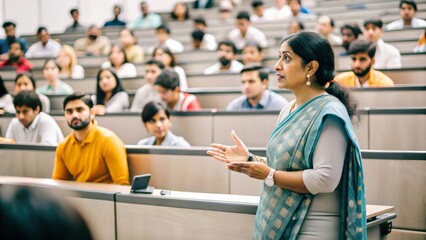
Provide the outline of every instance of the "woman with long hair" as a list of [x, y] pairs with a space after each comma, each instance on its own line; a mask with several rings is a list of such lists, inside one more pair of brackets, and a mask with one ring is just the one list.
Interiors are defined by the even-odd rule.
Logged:
[[164, 65], [165, 69], [169, 69], [173, 70], [177, 73], [179, 77], [180, 89], [181, 91], [185, 91], [188, 87], [187, 78], [186, 79], [186, 74], [183, 68], [176, 66], [176, 60], [175, 55], [171, 52], [169, 48], [165, 47], [159, 47], [155, 48], [152, 54], [152, 57], [157, 60], [161, 61]]

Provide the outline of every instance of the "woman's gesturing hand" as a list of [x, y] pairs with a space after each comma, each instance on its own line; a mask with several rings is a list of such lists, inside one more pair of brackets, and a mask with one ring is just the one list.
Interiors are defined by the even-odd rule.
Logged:
[[240, 172], [245, 174], [252, 178], [263, 180], [268, 176], [270, 169], [265, 163], [261, 162], [234, 162], [227, 164], [227, 168], [233, 171]]
[[243, 162], [247, 161], [249, 154], [249, 152], [247, 148], [244, 143], [240, 140], [234, 131], [232, 131], [231, 136], [236, 145], [232, 146], [228, 146], [214, 143], [210, 145], [213, 149], [206, 152], [216, 159], [227, 163], [236, 162]]

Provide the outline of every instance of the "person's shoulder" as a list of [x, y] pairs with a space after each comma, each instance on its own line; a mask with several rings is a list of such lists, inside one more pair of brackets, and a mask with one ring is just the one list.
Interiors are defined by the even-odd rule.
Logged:
[[386, 25], [386, 30], [395, 30], [402, 29], [403, 27], [402, 20], [400, 19], [393, 21]]
[[215, 74], [219, 72], [219, 63], [216, 63], [212, 65], [207, 68], [203, 71], [203, 74], [209, 75], [211, 74]]
[[[117, 139], [121, 141], [121, 139], [112, 131], [106, 128], [100, 126], [96, 126], [96, 129], [95, 129], [97, 137], [101, 137], [105, 139], [113, 139], [117, 140]], [[99, 138], [94, 138], [97, 139]]]
[[344, 72], [340, 73], [334, 77], [334, 81], [338, 81], [337, 82], [345, 80], [348, 78], [352, 78], [354, 75], [355, 74], [351, 71], [346, 71], [348, 72]]
[[386, 42], [384, 42], [384, 47], [385, 45], [386, 50], [388, 53], [392, 53], [394, 55], [400, 55], [400, 53], [399, 49], [398, 49], [394, 46]]
[[170, 130], [168, 134], [169, 135], [172, 141], [171, 144], [171, 146], [182, 147], [191, 147], [191, 146], [186, 140], [186, 139], [181, 136], [177, 136], [173, 133]]
[[147, 138], [142, 139], [139, 141], [138, 141], [137, 145], [152, 145], [152, 143], [155, 139], [156, 138], [152, 136]]
[[226, 108], [226, 110], [230, 110], [231, 111], [243, 109], [243, 102], [248, 98], [244, 95], [242, 95], [234, 99], [229, 102]]
[[372, 69], [373, 73], [374, 74], [376, 79], [378, 80], [378, 84], [382, 86], [394, 86], [394, 83], [392, 79], [384, 73], [378, 70]]
[[[57, 125], [57, 123], [53, 117], [48, 114], [44, 112], [41, 112], [39, 113], [40, 117], [40, 123], [47, 124], [49, 124]], [[52, 125], [48, 125], [50, 126]]]

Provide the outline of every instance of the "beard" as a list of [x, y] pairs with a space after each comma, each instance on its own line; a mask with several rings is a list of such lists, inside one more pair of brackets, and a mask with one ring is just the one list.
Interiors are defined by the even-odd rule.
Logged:
[[14, 54], [9, 54], [9, 62], [10, 62], [14, 63], [19, 61], [20, 60], [20, 56], [12, 55]]
[[227, 59], [223, 57], [222, 56], [219, 60], [222, 66], [228, 66], [230, 64], [231, 60]]
[[[81, 130], [85, 128], [90, 124], [91, 120], [90, 118], [89, 118], [85, 120], [77, 119], [72, 119], [71, 122], [68, 122], [68, 126], [74, 130]], [[75, 125], [71, 124], [76, 120], [79, 120], [80, 122], [79, 124]]]
[[366, 75], [371, 69], [371, 65], [369, 66], [365, 69], [360, 72], [356, 72], [353, 70], [352, 70], [357, 77], [362, 77]]

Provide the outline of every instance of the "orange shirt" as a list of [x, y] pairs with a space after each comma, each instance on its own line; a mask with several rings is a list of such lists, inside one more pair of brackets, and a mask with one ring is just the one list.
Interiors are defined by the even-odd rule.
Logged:
[[[379, 71], [372, 69], [371, 69], [369, 74], [370, 74], [368, 81], [368, 86], [371, 87], [390, 87], [394, 86], [394, 82], [387, 76], [383, 73]], [[358, 79], [356, 75], [351, 71], [349, 72], [345, 72], [338, 75], [333, 79], [341, 85], [341, 86], [348, 87], [357, 87], [357, 83]]]
[[62, 180], [74, 180], [80, 182], [114, 183], [117, 184], [129, 184], [129, 175], [126, 152], [123, 142], [110, 130], [100, 127], [94, 122], [90, 131], [82, 143], [78, 142], [72, 132], [66, 139], [59, 144], [56, 150], [56, 156], [54, 169], [52, 178]]

